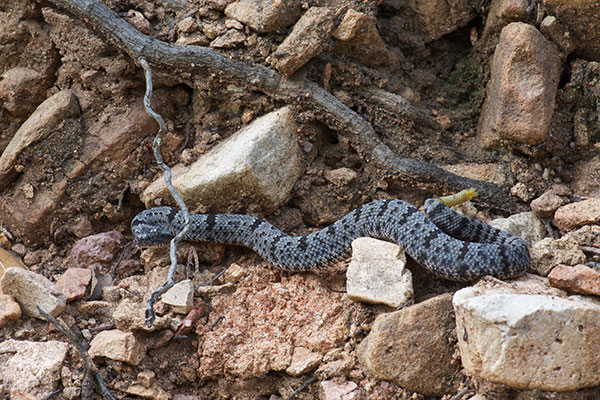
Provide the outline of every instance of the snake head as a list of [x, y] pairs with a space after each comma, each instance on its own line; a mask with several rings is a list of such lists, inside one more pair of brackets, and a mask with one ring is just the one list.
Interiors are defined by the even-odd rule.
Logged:
[[166, 245], [174, 236], [171, 229], [172, 224], [179, 210], [171, 207], [156, 207], [141, 212], [134, 217], [131, 224], [131, 228], [136, 244], [142, 247], [153, 247]]

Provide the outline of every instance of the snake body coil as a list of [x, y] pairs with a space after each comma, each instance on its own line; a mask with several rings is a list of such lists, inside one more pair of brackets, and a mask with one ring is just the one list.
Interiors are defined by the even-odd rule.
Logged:
[[[195, 214], [191, 216], [191, 228], [183, 239], [241, 245], [251, 248], [272, 264], [285, 270], [319, 270], [350, 255], [352, 241], [359, 237], [373, 237], [397, 243], [416, 261], [441, 277], [457, 281], [470, 281], [486, 275], [504, 279], [519, 276], [527, 270], [531, 259], [526, 244], [522, 239], [455, 212], [436, 200], [428, 199], [424, 206], [427, 216], [410, 204], [400, 200], [378, 200], [361, 206], [326, 228], [304, 236], [289, 236], [266, 221], [247, 215], [223, 214]], [[156, 207], [139, 213], [133, 220], [131, 226], [136, 242], [142, 246], [166, 245], [183, 227], [183, 216], [177, 209], [170, 207]]]

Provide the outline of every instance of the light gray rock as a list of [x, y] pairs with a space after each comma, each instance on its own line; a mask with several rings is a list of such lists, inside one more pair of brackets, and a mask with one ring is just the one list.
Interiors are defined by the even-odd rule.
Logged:
[[[242, 198], [251, 198], [261, 204], [266, 211], [273, 211], [287, 200], [293, 186], [302, 173], [300, 151], [295, 132], [298, 126], [295, 122], [290, 107], [284, 107], [259, 118], [233, 135], [190, 166], [178, 165], [172, 169], [173, 183], [190, 209], [203, 205], [218, 209], [223, 209]], [[161, 176], [144, 191], [141, 198], [148, 208], [161, 203], [173, 203]]]
[[474, 287], [463, 288], [454, 294], [453, 302], [456, 318], [456, 326], [461, 359], [466, 372], [473, 376], [522, 390], [569, 391], [600, 385], [600, 371], [597, 367], [600, 344], [597, 339], [600, 332], [600, 302], [578, 296], [562, 297], [545, 294], [532, 294], [516, 290], [510, 284], [503, 287], [488, 287], [479, 284]]
[[359, 388], [357, 384], [351, 381], [346, 381], [340, 382], [331, 380], [327, 380], [320, 383], [322, 392], [320, 397], [324, 400], [357, 400], [363, 397]]
[[60, 372], [69, 348], [68, 344], [59, 341], [35, 342], [20, 340], [8, 339], [0, 343], [0, 376], [6, 388], [14, 399], [44, 399], [57, 388], [61, 376]]
[[556, 93], [561, 71], [561, 56], [555, 45], [550, 42], [533, 26], [523, 23], [512, 23], [503, 28], [493, 59], [490, 80], [487, 87], [487, 94], [479, 123], [479, 133], [482, 144], [487, 148], [505, 145], [518, 148], [525, 152], [530, 151], [529, 146], [534, 146], [546, 139], [554, 109]]
[[282, 0], [278, 1], [268, 0], [240, 0], [227, 5], [224, 10], [225, 15], [247, 25], [254, 30], [261, 33], [271, 32], [283, 27], [289, 26], [296, 22], [300, 16], [301, 10], [301, 2], [297, 0]]
[[542, 276], [547, 276], [550, 271], [559, 264], [563, 264], [572, 266], [584, 263], [586, 259], [585, 254], [579, 248], [579, 246], [575, 239], [565, 236], [559, 239], [546, 238], [536, 243], [530, 248], [531, 262], [531, 269]]
[[190, 278], [186, 280], [177, 283], [170, 289], [162, 295], [161, 300], [164, 303], [172, 307], [173, 311], [176, 313], [186, 314], [191, 310], [193, 306], [194, 285]]
[[530, 248], [535, 243], [543, 239], [546, 235], [546, 230], [544, 226], [537, 216], [532, 212], [526, 212], [513, 215], [507, 218], [498, 218], [490, 221], [489, 225], [501, 230], [522, 238]]
[[7, 269], [0, 283], [3, 294], [12, 295], [19, 304], [26, 315], [41, 319], [46, 319], [37, 311], [36, 306], [39, 305], [45, 309], [49, 314], [56, 317], [66, 308], [66, 298], [56, 285], [43, 276], [39, 274], [17, 267], [12, 267]]
[[458, 387], [458, 366], [452, 362], [455, 349], [454, 326], [452, 311], [452, 296], [447, 293], [395, 312], [383, 314], [377, 317], [369, 334], [359, 345], [357, 349], [358, 360], [366, 373], [378, 379], [391, 380], [406, 389], [430, 396], [439, 396], [451, 392]]
[[347, 270], [347, 294], [350, 299], [363, 302], [384, 304], [395, 308], [401, 306], [411, 299], [413, 295], [412, 276], [411, 272], [405, 268], [406, 258], [404, 251], [396, 244], [371, 238], [358, 238], [352, 242], [352, 259]]
[[138, 365], [145, 356], [146, 348], [143, 343], [137, 339], [133, 333], [129, 332], [125, 332], [118, 330], [101, 331], [91, 342], [88, 353], [93, 358], [98, 358], [103, 357], [114, 360], [125, 362], [132, 365]]

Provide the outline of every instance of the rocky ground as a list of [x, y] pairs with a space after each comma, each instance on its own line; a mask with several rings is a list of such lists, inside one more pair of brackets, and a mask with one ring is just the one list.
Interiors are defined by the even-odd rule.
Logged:
[[[235, 399], [589, 399], [599, 397], [600, 272], [600, 6], [594, 2], [495, 0], [490, 1], [230, 0], [106, 0], [102, 2], [142, 33], [165, 42], [206, 47], [233, 60], [240, 70], [262, 64], [283, 85], [306, 85], [306, 94], [288, 97], [255, 82], [232, 79], [229, 72], [188, 73], [184, 67], [154, 68], [154, 105], [170, 127], [162, 142], [162, 155], [173, 168], [174, 182], [192, 212], [248, 213], [266, 219], [290, 234], [304, 234], [323, 227], [370, 200], [399, 197], [419, 206], [437, 188], [464, 190], [383, 169], [375, 162], [383, 150], [443, 167], [448, 172], [498, 185], [512, 200], [489, 199], [460, 206], [460, 211], [524, 238], [530, 247], [532, 269], [522, 278], [505, 282], [489, 277], [468, 284], [443, 281], [415, 263], [394, 245], [370, 239], [354, 241], [352, 259], [321, 273], [278, 272], [249, 250], [217, 244], [179, 244], [176, 284], [156, 305], [157, 319], [150, 329], [144, 323], [145, 299], [165, 281], [169, 260], [165, 249], [137, 249], [128, 226], [135, 214], [148, 207], [172, 203], [150, 149], [158, 126], [142, 107], [145, 83], [142, 68], [98, 26], [65, 10], [63, 0], [5, 0], [0, 9], [0, 395], [17, 399], [43, 399], [58, 388], [55, 398], [100, 398], [75, 345], [37, 311], [37, 304], [75, 331], [111, 392], [120, 398], [178, 399], [230, 398]], [[322, 89], [333, 96], [339, 110], [347, 110], [373, 128], [382, 145], [366, 150], [357, 135], [310, 105], [309, 98]]]

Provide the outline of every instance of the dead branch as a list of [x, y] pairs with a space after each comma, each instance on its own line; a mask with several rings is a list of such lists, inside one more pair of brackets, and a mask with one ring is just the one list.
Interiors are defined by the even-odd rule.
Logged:
[[153, 67], [166, 71], [176, 70], [198, 75], [212, 75], [234, 83], [249, 90], [256, 90], [274, 98], [314, 112], [322, 122], [340, 134], [348, 138], [355, 149], [365, 162], [379, 169], [385, 174], [410, 184], [424, 186], [437, 193], [452, 192], [462, 188], [475, 187], [478, 191], [482, 200], [501, 209], [515, 209], [514, 201], [500, 188], [491, 183], [458, 176], [429, 163], [414, 159], [400, 157], [379, 139], [372, 126], [359, 115], [347, 107], [331, 94], [316, 84], [308, 81], [288, 79], [267, 67], [234, 61], [209, 48], [197, 46], [186, 46], [163, 42], [145, 35], [138, 31], [98, 0], [48, 0], [58, 7], [67, 11], [103, 36], [112, 41], [117, 47], [135, 60], [145, 58]]

